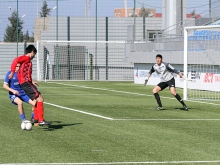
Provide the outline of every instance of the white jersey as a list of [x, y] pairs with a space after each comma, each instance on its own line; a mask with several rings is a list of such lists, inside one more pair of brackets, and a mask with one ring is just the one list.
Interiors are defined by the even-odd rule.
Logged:
[[179, 74], [179, 71], [178, 71], [168, 63], [162, 62], [161, 65], [155, 64], [154, 64], [149, 72], [150, 76], [153, 72], [156, 72], [160, 78], [161, 80], [161, 82], [166, 82], [170, 80], [174, 77], [173, 74], [174, 73]]

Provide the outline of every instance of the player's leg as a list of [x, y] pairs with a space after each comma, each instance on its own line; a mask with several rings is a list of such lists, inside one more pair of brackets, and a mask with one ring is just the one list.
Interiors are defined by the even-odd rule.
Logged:
[[[44, 99], [40, 92], [37, 90], [39, 93], [37, 94], [39, 94], [37, 98], [37, 103], [36, 104], [38, 115], [39, 120], [39, 124], [40, 126], [43, 125], [49, 125], [53, 123], [44, 120], [44, 102], [43, 104], [44, 100]], [[37, 89], [36, 86], [35, 88]]]
[[17, 104], [18, 108], [18, 110], [20, 117], [22, 121], [25, 121], [26, 119], [23, 106], [23, 101], [18, 97], [17, 97], [12, 101]]
[[44, 112], [43, 101], [44, 101], [42, 96], [41, 95], [41, 94], [37, 88], [36, 86], [31, 83], [26, 82], [26, 83], [21, 84], [22, 87], [25, 92], [32, 100], [35, 99], [37, 100], [37, 102], [35, 106], [34, 112], [35, 120], [38, 116], [38, 121], [39, 125], [50, 125], [51, 123], [44, 120]]
[[35, 124], [33, 125], [37, 126], [35, 123], [38, 123], [38, 115], [36, 115], [36, 119], [33, 117], [35, 116], [34, 113], [35, 106], [37, 102], [34, 98], [34, 100], [29, 99], [28, 103], [31, 105], [32, 105], [32, 113], [30, 121], [33, 123]]
[[44, 100], [41, 94], [39, 92], [39, 95], [37, 99], [37, 104], [36, 105], [38, 113], [39, 121], [39, 125], [49, 125], [50, 123], [45, 121], [44, 118], [44, 107], [43, 102]]
[[37, 101], [35, 99], [33, 100], [29, 99], [28, 102], [28, 104], [32, 105], [34, 107], [36, 105]]
[[25, 94], [23, 94], [19, 96], [21, 99], [23, 101], [31, 105], [32, 105], [32, 113], [30, 121], [33, 123], [34, 123], [38, 123], [38, 117], [37, 116], [39, 115], [36, 116], [37, 118], [36, 122], [35, 122], [34, 115], [34, 108], [36, 104], [37, 101], [35, 100], [36, 99], [32, 100]]
[[164, 84], [163, 83], [159, 83], [158, 85], [154, 87], [153, 91], [152, 91], [154, 95], [158, 105], [159, 106], [155, 109], [158, 110], [162, 110], [163, 108], [160, 97], [158, 93], [160, 91], [164, 88]]
[[189, 110], [188, 109], [186, 105], [182, 99], [179, 95], [180, 94], [176, 93], [175, 84], [175, 79], [174, 78], [172, 79], [168, 82], [168, 86], [169, 84], [171, 94], [182, 104], [185, 110]]

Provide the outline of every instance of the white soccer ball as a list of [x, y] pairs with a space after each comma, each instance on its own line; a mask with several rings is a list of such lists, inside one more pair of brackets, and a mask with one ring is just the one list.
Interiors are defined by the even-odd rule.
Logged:
[[26, 120], [22, 122], [21, 125], [21, 129], [24, 130], [31, 130], [32, 129], [32, 125], [30, 121]]

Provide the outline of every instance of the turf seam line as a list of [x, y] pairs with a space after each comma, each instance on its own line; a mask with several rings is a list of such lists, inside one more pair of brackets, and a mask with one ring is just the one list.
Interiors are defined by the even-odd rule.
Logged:
[[88, 115], [100, 118], [110, 120], [115, 120], [112, 118], [103, 116], [91, 113], [79, 110], [75, 109], [62, 106], [50, 103], [46, 102], [43, 103], [49, 105], [56, 107], [63, 109], [64, 109], [76, 112]]

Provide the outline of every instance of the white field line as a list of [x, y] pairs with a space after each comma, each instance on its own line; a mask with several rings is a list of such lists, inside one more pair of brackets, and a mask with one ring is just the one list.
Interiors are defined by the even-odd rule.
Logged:
[[219, 121], [220, 119], [134, 119], [130, 118], [122, 119], [124, 118], [120, 119], [116, 119], [104, 116], [103, 116], [96, 114], [91, 113], [80, 110], [78, 110], [71, 108], [66, 107], [54, 104], [46, 102], [43, 103], [49, 105], [56, 107], [63, 109], [64, 109], [80, 113], [96, 117], [109, 120], [116, 121]]
[[158, 162], [154, 161], [150, 162], [96, 162], [92, 163], [94, 162], [88, 163], [19, 163], [3, 164], [0, 165], [109, 165], [126, 164], [124, 165], [134, 164], [138, 165], [139, 164], [193, 164], [191, 163], [196, 164], [202, 164], [207, 163], [211, 164], [216, 163], [220, 163], [220, 160], [212, 160], [208, 161], [162, 161]]
[[[81, 94], [83, 93], [79, 94], [80, 93], [65, 94], [61, 93], [63, 94], [57, 94], [56, 92], [56, 96], [66, 96], [73, 95], [71, 96], [77, 95], [75, 96], [79, 95], [80, 96], [81, 95], [86, 96], [84, 95], [89, 96], [109, 96], [109, 94], [94, 94], [96, 93], [92, 94]], [[54, 97], [54, 93], [47, 93], [45, 94], [42, 95], [53, 95]], [[125, 94], [114, 94], [114, 96], [120, 96]]]
[[83, 111], [70, 108], [58, 105], [50, 103], [44, 102], [44, 104], [50, 105], [56, 107], [68, 110], [80, 113], [88, 115], [93, 116], [100, 118], [109, 120], [113, 120], [113, 118], [103, 116], [91, 113], [90, 113]]
[[92, 113], [87, 112], [80, 110], [75, 109], [62, 106], [50, 103], [44, 102], [44, 104], [50, 105], [55, 107], [68, 110], [81, 113], [88, 115], [93, 116], [104, 119], [108, 120], [121, 121], [220, 121], [220, 119], [131, 119], [133, 118], [127, 119], [116, 119], [109, 117], [99, 115]]
[[[67, 84], [55, 82], [49, 82], [47, 83], [61, 84], [59, 85], [70, 86], [89, 89], [99, 90], [113, 92], [121, 93], [126, 94], [130, 94], [134, 95], [143, 96], [153, 97], [153, 95], [144, 94], [129, 92], [115, 90], [102, 88], [98, 88], [85, 86], [75, 85], [71, 84]], [[189, 102], [194, 102], [204, 104], [206, 104], [220, 106], [220, 104], [210, 103], [200, 101], [186, 100]], [[175, 98], [160, 96], [161, 98], [170, 99], [177, 99]]]
[[[62, 106], [50, 103], [44, 102], [46, 104], [60, 108], [77, 112], [88, 115], [93, 116], [104, 119], [118, 121], [219, 121], [220, 119], [138, 119], [126, 118], [116, 119], [91, 113], [80, 110], [77, 110], [75, 109]], [[147, 96], [151, 96], [153, 95], [149, 95], [137, 93], [128, 92], [113, 90], [100, 88], [96, 88], [84, 86], [74, 85], [70, 84], [56, 83], [56, 84], [64, 85], [69, 86], [84, 88], [95, 89], [99, 90], [115, 92], [120, 93], [132, 94], [136, 95]], [[163, 97], [169, 99], [173, 99], [175, 98]], [[49, 82], [51, 83], [55, 83], [56, 82]], [[217, 105], [219, 105], [218, 103]]]
[[220, 119], [134, 119], [130, 118], [132, 119], [112, 119], [115, 121], [220, 121]]

